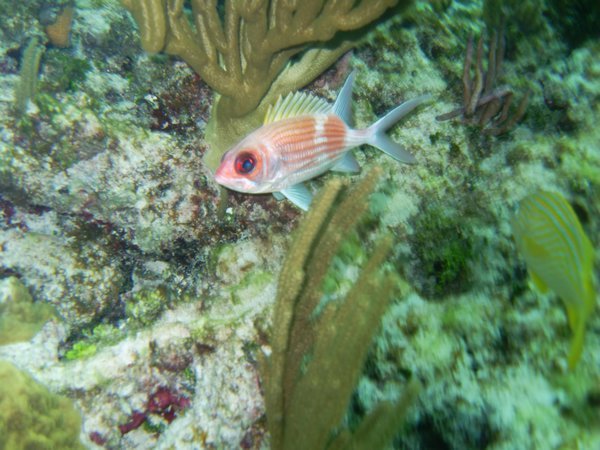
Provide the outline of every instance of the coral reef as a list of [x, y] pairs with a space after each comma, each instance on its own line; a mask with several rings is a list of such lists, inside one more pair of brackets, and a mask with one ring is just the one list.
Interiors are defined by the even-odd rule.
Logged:
[[453, 216], [444, 210], [444, 206], [433, 202], [426, 206], [415, 219], [413, 226], [418, 232], [413, 238], [412, 244], [415, 249], [416, 262], [413, 266], [412, 273], [416, 279], [423, 280], [415, 286], [425, 297], [436, 298], [444, 297], [452, 293], [458, 293], [465, 289], [469, 282], [471, 269], [470, 264], [473, 257], [473, 242], [469, 231], [461, 222], [460, 215]]
[[117, 295], [124, 281], [118, 266], [112, 263], [112, 250], [107, 242], [102, 239], [81, 240], [86, 243], [83, 249], [70, 245], [68, 236], [58, 231], [57, 216], [53, 213], [30, 214], [26, 220], [18, 211], [14, 214], [21, 219], [15, 225], [0, 229], [0, 242], [2, 242], [2, 265], [4, 269], [21, 275], [24, 283], [38, 301], [53, 305], [58, 313], [76, 332], [105, 316], [114, 314], [119, 302]]
[[167, 387], [158, 387], [154, 392], [150, 394], [145, 411], [134, 411], [131, 416], [130, 420], [126, 423], [119, 426], [119, 430], [123, 435], [138, 428], [148, 420], [149, 414], [153, 414], [161, 416], [167, 423], [171, 423], [176, 417], [179, 412], [190, 406], [190, 399], [172, 392]]
[[[281, 268], [295, 245], [294, 232], [303, 222], [302, 213], [270, 196], [234, 194], [219, 205], [219, 191], [203, 159], [209, 149], [205, 134], [215, 100], [211, 87], [185, 62], [162, 52], [149, 54], [139, 46], [139, 34], [129, 13], [118, 0], [35, 0], [23, 2], [0, 1], [7, 14], [0, 21], [0, 285], [37, 306], [53, 307], [57, 314], [40, 328], [41, 320], [20, 341], [0, 344], [0, 356], [52, 391], [68, 397], [82, 414], [81, 444], [88, 448], [269, 448], [270, 408], [265, 406], [268, 380], [261, 378], [259, 358], [270, 351], [270, 336], [283, 322], [272, 320]], [[338, 37], [365, 38], [306, 88], [313, 94], [331, 101], [348, 72], [355, 69], [354, 127], [363, 128], [404, 100], [429, 93], [437, 100], [389, 131], [417, 158], [416, 165], [399, 165], [368, 147], [353, 150], [365, 174], [377, 166], [382, 174], [378, 189], [356, 208], [367, 208], [354, 232], [340, 232], [341, 241], [322, 278], [314, 328], [319, 328], [319, 313], [340, 305], [356, 287], [381, 235], [391, 236], [391, 247], [374, 280], [393, 278], [393, 298], [374, 297], [383, 285], [374, 286], [365, 317], [388, 304], [360, 375], [354, 376], [338, 431], [353, 433], [370, 424], [380, 405], [392, 405], [412, 378], [422, 387], [398, 430], [396, 422], [385, 435], [395, 435], [391, 448], [503, 449], [599, 448], [600, 315], [596, 309], [586, 321], [586, 342], [576, 368], [568, 371], [569, 323], [558, 297], [534, 290], [509, 226], [520, 201], [539, 189], [559, 193], [571, 206], [595, 250], [600, 236], [600, 127], [600, 47], [596, 29], [588, 24], [597, 8], [595, 2], [416, 1], [399, 16], [394, 8], [362, 32]], [[495, 78], [515, 92], [530, 92], [526, 115], [507, 133], [495, 136], [458, 121], [438, 121], [435, 117], [456, 108], [463, 89], [465, 42], [505, 23], [506, 44], [501, 73]], [[21, 114], [14, 109], [25, 50], [33, 37], [44, 52], [38, 68], [35, 91]], [[50, 44], [45, 30], [69, 4], [75, 7], [68, 48]], [[331, 173], [310, 182], [315, 195], [330, 182], [361, 183], [362, 175]], [[289, 60], [292, 67], [314, 48], [339, 48], [336, 39], [305, 48]], [[184, 2], [182, 22], [193, 19], [192, 2]], [[323, 266], [313, 257], [303, 274]], [[598, 281], [598, 257], [595, 253], [591, 277]], [[487, 72], [483, 38], [480, 76]], [[573, 36], [571, 23], [580, 22], [581, 35]], [[283, 360], [297, 361], [286, 349]], [[472, 66], [478, 60], [473, 42]], [[233, 2], [257, 6], [264, 2]], [[300, 367], [310, 369], [310, 357]], [[334, 206], [324, 221], [336, 214]]]
[[557, 0], [550, 1], [545, 13], [552, 18], [562, 35], [572, 48], [577, 48], [587, 40], [600, 37], [597, 25], [600, 20], [600, 8], [597, 2], [590, 0], [577, 0], [573, 1]]

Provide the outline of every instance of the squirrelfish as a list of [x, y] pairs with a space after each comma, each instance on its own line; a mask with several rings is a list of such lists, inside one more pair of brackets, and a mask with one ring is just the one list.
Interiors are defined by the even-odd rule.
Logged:
[[357, 162], [349, 151], [353, 148], [365, 144], [375, 146], [400, 162], [415, 163], [414, 157], [399, 144], [388, 137], [385, 132], [409, 112], [429, 98], [427, 94], [401, 104], [366, 129], [353, 129], [348, 126], [350, 120], [352, 88], [355, 76], [354, 71], [347, 79], [334, 104], [330, 105], [322, 99], [306, 93], [292, 93], [280, 99], [268, 109], [263, 126], [251, 133], [225, 153], [215, 174], [216, 181], [227, 188], [244, 193], [272, 193], [277, 197], [285, 196], [303, 210], [307, 210], [313, 197], [303, 182], [318, 176], [331, 169], [346, 172], [356, 172], [360, 170]]
[[583, 349], [586, 319], [593, 313], [596, 295], [593, 285], [593, 270], [594, 250], [570, 204], [558, 193], [539, 191], [522, 200], [512, 224], [517, 247], [524, 257], [534, 285], [542, 292], [552, 289], [563, 301], [573, 335], [568, 361], [569, 368], [573, 370], [580, 357]]

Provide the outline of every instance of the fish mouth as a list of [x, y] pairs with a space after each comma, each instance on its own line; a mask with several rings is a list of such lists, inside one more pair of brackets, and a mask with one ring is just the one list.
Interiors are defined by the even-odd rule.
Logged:
[[247, 193], [251, 193], [255, 190], [255, 185], [251, 181], [241, 177], [237, 177], [231, 173], [230, 169], [224, 165], [223, 165], [218, 168], [214, 174], [214, 178], [217, 184], [221, 185], [227, 188], [238, 192]]
[[239, 185], [240, 184], [228, 177], [224, 170], [216, 170], [214, 177], [216, 183], [228, 189], [240, 192], [245, 192], [244, 187]]

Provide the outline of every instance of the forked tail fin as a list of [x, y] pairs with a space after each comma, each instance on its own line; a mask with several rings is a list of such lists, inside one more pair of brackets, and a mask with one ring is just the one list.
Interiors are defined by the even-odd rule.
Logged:
[[431, 96], [427, 94], [405, 102], [395, 108], [377, 121], [367, 129], [367, 133], [370, 137], [367, 143], [378, 148], [390, 156], [399, 161], [405, 163], [415, 163], [416, 161], [413, 155], [408, 152], [402, 145], [394, 141], [386, 135], [386, 131], [414, 109], [431, 98]]

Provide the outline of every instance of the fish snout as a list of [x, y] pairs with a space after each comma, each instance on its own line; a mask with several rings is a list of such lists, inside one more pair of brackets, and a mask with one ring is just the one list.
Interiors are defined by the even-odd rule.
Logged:
[[218, 184], [225, 185], [227, 179], [226, 175], [226, 171], [223, 165], [220, 165], [217, 169], [214, 175], [215, 179], [215, 180]]

